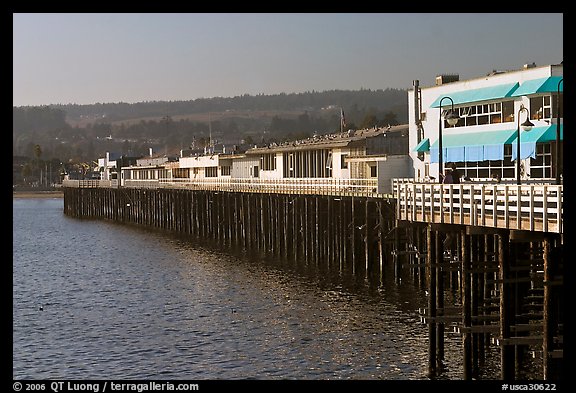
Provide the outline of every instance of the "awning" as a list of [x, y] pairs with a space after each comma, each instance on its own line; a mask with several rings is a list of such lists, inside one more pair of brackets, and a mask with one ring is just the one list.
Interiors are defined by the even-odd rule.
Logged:
[[413, 150], [414, 152], [423, 153], [421, 152], [426, 152], [430, 150], [430, 143], [429, 138], [424, 138]]
[[[454, 101], [454, 105], [476, 102], [500, 99], [508, 97], [511, 97], [515, 90], [519, 87], [519, 82], [514, 83], [504, 84], [494, 86], [444, 94], [438, 97], [430, 106], [431, 107], [436, 108], [440, 106], [440, 102], [443, 97], [449, 97]], [[443, 106], [451, 104], [450, 99], [443, 100]]]
[[[443, 135], [443, 162], [463, 162], [493, 160], [502, 160], [504, 157], [504, 145], [510, 143], [515, 138], [516, 129], [510, 130], [500, 130], [481, 132], [466, 132], [458, 134], [451, 134]], [[430, 147], [431, 162], [434, 163], [438, 162], [439, 155], [438, 140], [436, 140]]]
[[[552, 77], [538, 78], [540, 79], [529, 80], [525, 82], [517, 89], [513, 92], [512, 97], [526, 96], [528, 95], [542, 93], [551, 93], [558, 92], [558, 85], [560, 81], [564, 77], [558, 76], [550, 76]], [[560, 92], [563, 92], [563, 83], [560, 83]]]
[[[525, 131], [521, 130], [520, 139], [520, 155], [521, 159], [525, 159], [529, 157], [536, 158], [536, 143], [542, 143], [556, 140], [557, 126], [556, 124], [553, 125], [533, 128], [529, 131]], [[512, 160], [516, 160], [517, 142], [517, 130], [512, 141]], [[560, 128], [560, 140], [563, 141], [563, 126], [561, 123]]]

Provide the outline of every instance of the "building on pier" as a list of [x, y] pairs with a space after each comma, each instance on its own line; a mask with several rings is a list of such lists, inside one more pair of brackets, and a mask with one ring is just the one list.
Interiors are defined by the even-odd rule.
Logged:
[[373, 180], [375, 184], [374, 191], [380, 194], [392, 193], [392, 178], [412, 176], [412, 169], [408, 152], [408, 127], [404, 125], [365, 129], [313, 137], [303, 140], [252, 148], [242, 153], [209, 152], [208, 154], [180, 157], [177, 163], [144, 163], [140, 159], [136, 165], [122, 168], [121, 186], [141, 186], [146, 182], [155, 181], [165, 184], [174, 183], [182, 186], [187, 183], [191, 185], [213, 180], [222, 181], [239, 180], [252, 181], [256, 179], [263, 182], [268, 181], [278, 182], [284, 179], [369, 180]]
[[[441, 75], [437, 77], [435, 86], [419, 87], [419, 81], [414, 80], [414, 88], [408, 92], [409, 117], [409, 147], [416, 179], [431, 178], [439, 179], [439, 125], [442, 124], [442, 163], [455, 162], [464, 176], [474, 179], [486, 179], [497, 175], [505, 181], [517, 179], [516, 150], [517, 129], [527, 118], [535, 125], [530, 132], [521, 132], [520, 139], [521, 177], [526, 180], [549, 181], [556, 178], [557, 171], [561, 171], [561, 155], [555, 153], [558, 147], [556, 142], [557, 122], [560, 121], [560, 145], [563, 140], [562, 120], [563, 84], [563, 63], [538, 67], [534, 63], [524, 65], [522, 69], [503, 72], [495, 71], [481, 77], [460, 81], [458, 75]], [[450, 127], [444, 116], [453, 109], [458, 118], [457, 123]]]

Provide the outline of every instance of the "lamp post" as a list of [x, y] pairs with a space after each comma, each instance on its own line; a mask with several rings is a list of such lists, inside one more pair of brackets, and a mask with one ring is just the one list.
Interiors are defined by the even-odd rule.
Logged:
[[441, 183], [443, 172], [443, 157], [442, 134], [442, 103], [444, 99], [449, 99], [451, 102], [451, 110], [446, 114], [445, 118], [449, 125], [453, 126], [458, 122], [459, 116], [455, 114], [454, 109], [454, 103], [451, 97], [445, 96], [440, 100], [440, 104], [439, 108], [440, 112], [439, 119], [439, 138], [438, 142], [439, 150], [439, 179]]
[[563, 83], [563, 78], [558, 82], [557, 91], [557, 109], [556, 107], [557, 115], [556, 141], [556, 184], [559, 185], [561, 184], [560, 176], [561, 168], [561, 155], [560, 153], [561, 149], [560, 134], [560, 83]]
[[522, 124], [522, 128], [526, 131], [530, 131], [534, 125], [529, 119], [529, 112], [527, 108], [526, 109], [522, 103], [518, 112], [517, 129], [517, 152], [516, 156], [517, 172], [517, 185], [521, 185], [520, 162], [520, 115], [524, 110], [527, 114], [527, 120]]

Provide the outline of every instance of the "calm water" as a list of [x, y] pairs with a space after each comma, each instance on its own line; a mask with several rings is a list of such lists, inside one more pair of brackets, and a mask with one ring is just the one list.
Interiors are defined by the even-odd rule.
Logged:
[[[167, 234], [101, 221], [78, 220], [63, 216], [63, 199], [13, 199], [13, 378], [18, 379], [408, 379], [426, 379], [427, 361], [427, 326], [419, 323], [418, 307], [425, 307], [426, 299], [408, 278], [398, 285], [384, 271], [384, 278], [372, 283], [362, 277], [273, 260], [255, 260], [174, 238]], [[460, 379], [459, 355], [450, 355], [450, 348], [459, 348], [459, 338], [448, 335], [445, 379]]]

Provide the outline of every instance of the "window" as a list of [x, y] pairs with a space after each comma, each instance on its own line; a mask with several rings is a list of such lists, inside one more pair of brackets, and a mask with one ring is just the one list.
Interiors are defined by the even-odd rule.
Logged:
[[326, 163], [326, 169], [331, 170], [332, 168], [332, 152], [328, 152]]
[[551, 96], [547, 95], [545, 96], [534, 97], [530, 98], [530, 119], [534, 120], [545, 119], [549, 119], [552, 117]]
[[507, 178], [511, 179], [515, 177], [515, 162], [511, 161], [512, 145], [507, 143], [504, 147], [504, 160], [497, 160], [474, 162], [467, 162], [457, 163], [460, 170], [465, 176], [475, 179], [488, 179], [492, 178], [497, 174], [499, 174], [501, 178]]
[[260, 166], [262, 170], [275, 170], [276, 168], [276, 155], [274, 154], [266, 154], [262, 155], [260, 160], [261, 164]]
[[[487, 104], [471, 105], [454, 108], [460, 117], [455, 127], [472, 126], [487, 124], [494, 124], [514, 121], [514, 100], [509, 100], [505, 101]], [[448, 126], [446, 122], [444, 126]], [[444, 111], [445, 114], [448, 111]]]
[[224, 176], [229, 176], [231, 173], [231, 166], [221, 166], [221, 175]]
[[514, 101], [510, 100], [511, 101], [504, 101], [502, 104], [502, 117], [504, 122], [513, 122], [514, 120]]
[[205, 177], [217, 177], [217, 167], [206, 167], [205, 170]]
[[530, 168], [529, 172], [530, 178], [537, 179], [548, 178], [552, 178], [552, 151], [550, 143], [537, 143], [536, 148], [536, 158], [530, 158]]
[[348, 169], [348, 163], [346, 161], [346, 157], [349, 155], [347, 154], [342, 154], [341, 157], [341, 163], [340, 168], [343, 169]]
[[377, 167], [374, 163], [374, 165], [370, 165], [370, 177], [377, 177]]

